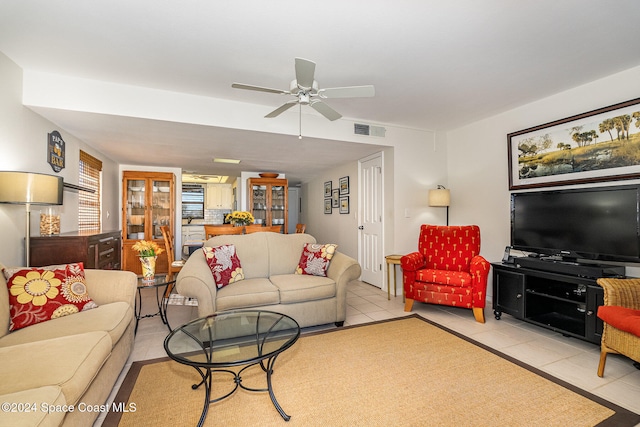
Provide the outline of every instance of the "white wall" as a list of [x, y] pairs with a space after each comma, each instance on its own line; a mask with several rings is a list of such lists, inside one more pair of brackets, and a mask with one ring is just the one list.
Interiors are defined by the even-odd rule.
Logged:
[[[428, 207], [427, 195], [429, 189], [436, 188], [437, 184], [447, 185], [447, 152], [443, 141], [438, 141], [434, 132], [392, 127], [387, 127], [384, 143], [391, 145], [384, 150], [384, 159], [383, 170], [385, 182], [384, 193], [384, 250], [380, 261], [384, 266], [384, 256], [392, 253], [403, 254], [417, 250], [417, 245], [420, 225], [424, 223], [445, 224], [445, 209]], [[302, 216], [307, 224], [307, 232], [315, 236], [318, 241], [324, 243], [338, 243], [340, 251], [357, 259], [358, 251], [358, 162], [350, 162], [325, 172], [303, 186]], [[333, 214], [324, 214], [324, 181], [332, 181], [335, 188], [341, 176], [350, 176], [350, 215], [339, 214], [338, 209], [333, 209]], [[376, 138], [376, 143], [383, 143], [380, 139]]]
[[[81, 149], [99, 159], [103, 162], [103, 211], [102, 220], [104, 230], [116, 230], [118, 226], [118, 190], [119, 186], [117, 165], [110, 159], [96, 151], [54, 124], [44, 119], [22, 105], [22, 88], [23, 74], [22, 69], [0, 52], [0, 121], [0, 170], [34, 172], [60, 176], [68, 183], [78, 184], [79, 149]], [[0, 263], [7, 265], [22, 265], [24, 258], [25, 206], [0, 204], [0, 234], [2, 241], [0, 248]], [[59, 173], [55, 173], [47, 162], [47, 134], [57, 129], [65, 142], [65, 168]], [[78, 196], [76, 192], [64, 191], [64, 204], [58, 207], [61, 217], [61, 232], [77, 231], [78, 211]], [[32, 206], [31, 234], [36, 236], [39, 232], [39, 207]]]
[[[480, 225], [482, 236], [482, 254], [492, 262], [500, 261], [505, 247], [509, 244], [510, 223], [509, 216], [510, 193], [508, 189], [507, 152], [507, 134], [513, 132], [639, 97], [640, 66], [520, 107], [448, 132], [442, 137], [447, 139], [449, 181], [452, 197], [450, 215], [452, 224], [474, 223]], [[627, 268], [627, 274], [634, 275], [635, 268]]]

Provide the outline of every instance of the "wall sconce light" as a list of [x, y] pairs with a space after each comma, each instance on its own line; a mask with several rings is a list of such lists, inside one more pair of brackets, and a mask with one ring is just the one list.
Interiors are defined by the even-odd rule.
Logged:
[[25, 247], [25, 266], [29, 267], [30, 247], [30, 205], [63, 205], [63, 178], [50, 175], [25, 172], [0, 171], [0, 203], [19, 204], [24, 204], [26, 208]]
[[429, 206], [438, 207], [446, 207], [446, 221], [447, 227], [449, 224], [449, 217], [450, 195], [450, 190], [441, 185], [437, 185], [437, 189], [429, 190], [429, 194], [428, 198]]

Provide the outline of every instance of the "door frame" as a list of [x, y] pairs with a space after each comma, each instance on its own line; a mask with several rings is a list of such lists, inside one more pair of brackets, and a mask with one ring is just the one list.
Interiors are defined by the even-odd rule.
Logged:
[[[380, 187], [381, 191], [380, 197], [382, 208], [380, 238], [380, 252], [381, 256], [380, 263], [381, 266], [379, 276], [382, 291], [386, 290], [385, 285], [388, 286], [385, 279], [384, 272], [385, 261], [384, 257], [386, 220], [386, 215], [384, 214], [385, 200], [385, 163], [384, 151], [381, 151], [365, 157], [358, 160], [358, 210], [357, 223], [359, 228], [362, 224], [363, 200], [363, 186], [361, 178], [362, 170], [362, 164], [376, 158], [380, 158], [381, 176], [381, 183]], [[358, 229], [358, 261], [362, 266], [363, 252], [361, 234], [361, 230]]]

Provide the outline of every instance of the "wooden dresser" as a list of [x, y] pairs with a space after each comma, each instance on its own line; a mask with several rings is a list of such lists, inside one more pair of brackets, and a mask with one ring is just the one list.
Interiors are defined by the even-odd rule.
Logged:
[[54, 236], [46, 236], [38, 237], [33, 235], [30, 239], [30, 266], [41, 266], [79, 262], [83, 262], [85, 268], [115, 270], [121, 270], [122, 235], [120, 229], [115, 231], [91, 232], [69, 232]]

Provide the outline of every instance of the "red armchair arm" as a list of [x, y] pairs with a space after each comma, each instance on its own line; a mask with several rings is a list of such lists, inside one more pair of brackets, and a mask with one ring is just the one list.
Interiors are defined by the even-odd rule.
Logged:
[[415, 283], [416, 271], [426, 267], [426, 261], [423, 255], [417, 251], [401, 257], [401, 266], [403, 274], [404, 289], [406, 298], [413, 299], [413, 284]]
[[483, 257], [479, 255], [473, 257], [470, 264], [470, 273], [472, 277], [473, 299], [472, 304], [474, 308], [484, 308], [486, 304], [486, 295], [488, 275], [490, 270], [490, 263]]
[[426, 267], [426, 261], [424, 257], [420, 252], [414, 252], [407, 255], [401, 256], [401, 266], [404, 271], [411, 271], [415, 272], [417, 270]]

